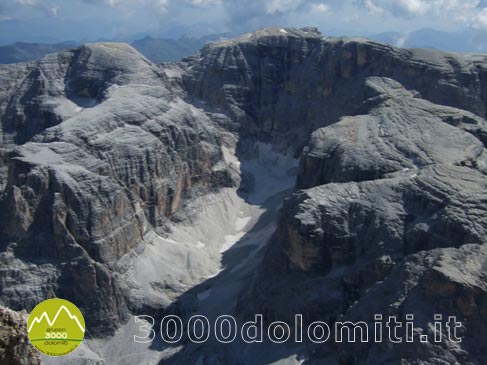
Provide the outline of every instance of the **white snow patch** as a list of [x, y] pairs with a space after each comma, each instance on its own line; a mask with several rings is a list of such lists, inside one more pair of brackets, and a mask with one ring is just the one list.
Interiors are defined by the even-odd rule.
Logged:
[[204, 278], [206, 279], [210, 279], [215, 277], [219, 275], [223, 270], [224, 269], [220, 269], [213, 274], [206, 277]]
[[278, 31], [283, 34], [288, 34], [288, 32], [284, 29], [282, 28]]
[[245, 234], [245, 232], [239, 232], [239, 233], [232, 235], [225, 235], [224, 237], [224, 241], [220, 249], [220, 253], [223, 253], [230, 249], [233, 245], [241, 239]]
[[173, 65], [164, 68], [164, 72], [168, 77], [173, 78], [178, 78], [182, 76], [183, 72], [181, 68], [176, 66], [171, 66]]
[[282, 359], [276, 362], [274, 362], [268, 365], [300, 365], [304, 363], [305, 361], [305, 359], [298, 355], [293, 355], [285, 359]]
[[223, 146], [222, 149], [223, 157], [225, 162], [230, 165], [238, 169], [240, 168], [241, 164], [241, 163], [232, 151], [227, 147]]
[[247, 216], [249, 217], [237, 218], [237, 219], [235, 226], [238, 231], [242, 231], [245, 227], [250, 221], [252, 218], [251, 216]]
[[292, 157], [272, 151], [272, 146], [264, 143], [257, 143], [258, 153], [258, 157], [255, 159], [241, 161], [241, 170], [254, 176], [254, 190], [249, 197], [249, 201], [253, 204], [262, 204], [269, 198], [279, 193], [292, 188], [294, 186], [296, 178], [296, 172], [298, 165], [298, 160]]

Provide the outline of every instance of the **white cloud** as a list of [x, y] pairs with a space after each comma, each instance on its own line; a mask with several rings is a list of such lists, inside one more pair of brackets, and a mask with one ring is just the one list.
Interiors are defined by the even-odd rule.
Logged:
[[433, 21], [441, 22], [447, 26], [453, 23], [466, 27], [471, 26], [479, 28], [487, 29], [487, 3], [483, 0], [398, 0], [394, 1], [386, 0], [361, 0], [360, 4], [372, 14], [389, 14], [396, 17], [410, 18], [416, 18]]
[[[331, 34], [360, 34], [364, 35], [390, 31], [405, 33], [427, 27], [440, 30], [457, 31], [470, 27], [487, 30], [487, 0], [245, 0], [62, 0], [0, 0], [0, 21], [10, 15], [15, 19], [31, 19], [36, 17], [53, 19], [56, 15], [61, 19], [93, 19], [91, 34], [107, 32], [115, 27], [134, 33], [149, 30], [162, 29], [170, 35], [197, 28], [199, 33], [218, 31], [246, 32], [271, 25], [296, 26], [314, 25]], [[62, 32], [53, 32], [56, 38], [62, 36]], [[65, 25], [59, 25], [69, 31], [76, 32]], [[93, 10], [93, 4], [104, 8]]]
[[487, 8], [483, 8], [482, 10], [478, 12], [474, 18], [474, 22], [473, 26], [479, 28], [483, 29], [487, 31]]
[[432, 4], [428, 3], [428, 1], [422, 0], [400, 0], [398, 1], [397, 2], [397, 6], [407, 13], [413, 15], [424, 15], [428, 10]]
[[406, 43], [407, 42], [409, 37], [409, 33], [406, 34], [400, 37], [399, 38], [397, 41], [395, 45], [398, 47], [404, 47]]
[[36, 6], [40, 4], [41, 3], [37, 0], [15, 0], [16, 3], [23, 6]]
[[[87, 3], [98, 4], [104, 4], [114, 8], [123, 6], [126, 10], [127, 9], [134, 11], [138, 8], [143, 5], [147, 7], [155, 10], [159, 12], [166, 12], [170, 5], [170, 0], [82, 0]], [[207, 2], [212, 0], [192, 0], [194, 1]], [[37, 1], [35, 0], [19, 0], [22, 1]]]
[[431, 16], [436, 15], [448, 15], [456, 17], [462, 15], [472, 15], [473, 11], [478, 10], [482, 3], [480, 0], [398, 0], [394, 1], [384, 0], [365, 0], [361, 3], [367, 8], [376, 7], [387, 10], [397, 16], [422, 16], [427, 15]]
[[301, 4], [302, 0], [270, 0], [266, 2], [265, 8], [267, 13], [269, 14], [273, 14], [289, 12], [289, 11], [297, 9]]
[[57, 4], [53, 4], [50, 8], [50, 11], [53, 16], [57, 16], [59, 13], [60, 8]]
[[311, 9], [313, 12], [317, 12], [324, 13], [330, 11], [330, 7], [328, 4], [322, 3], [311, 4]]
[[395, 16], [402, 16], [407, 17], [424, 15], [428, 10], [430, 10], [434, 2], [439, 0], [397, 0], [393, 1], [387, 0], [363, 0], [361, 3], [369, 12], [378, 14], [376, 13], [383, 11], [387, 11]]
[[204, 7], [217, 6], [222, 4], [222, 0], [192, 0], [190, 1], [191, 5], [192, 5], [196, 7]]
[[15, 0], [15, 3], [19, 5], [27, 7], [31, 7], [42, 11], [47, 14], [53, 16], [57, 16], [58, 14], [60, 9], [58, 5], [49, 1], [37, 0]]
[[365, 8], [370, 12], [368, 13], [376, 14], [380, 14], [384, 12], [384, 9], [381, 7], [377, 5], [371, 0], [365, 0], [364, 3]]
[[169, 0], [154, 0], [153, 3], [155, 6], [162, 10], [167, 10], [167, 9], [169, 5]]
[[113, 7], [117, 5], [122, 1], [120, 0], [106, 0], [106, 2], [108, 5]]

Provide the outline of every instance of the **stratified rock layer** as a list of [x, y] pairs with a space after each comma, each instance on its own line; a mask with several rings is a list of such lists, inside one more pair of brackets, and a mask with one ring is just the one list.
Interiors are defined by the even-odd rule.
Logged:
[[422, 98], [431, 102], [463, 109], [482, 117], [486, 117], [487, 74], [486, 57], [478, 55], [462, 56], [430, 50], [405, 50], [360, 39], [326, 38], [313, 28], [295, 29], [270, 28], [235, 39], [211, 43], [193, 57], [186, 60], [187, 70], [182, 77], [185, 86], [193, 97], [203, 100], [213, 107], [224, 108], [241, 126], [241, 133], [271, 140], [282, 148], [300, 149], [311, 131], [334, 122], [341, 116], [362, 114], [361, 105], [365, 97], [362, 86], [366, 78], [372, 76], [387, 77], [397, 81], [407, 89], [418, 91]]
[[48, 56], [39, 62], [5, 67], [2, 77], [14, 80], [1, 82], [6, 87], [1, 94], [3, 136], [8, 173], [3, 176], [5, 187], [1, 202], [2, 269], [1, 302], [13, 308], [31, 308], [41, 300], [57, 295], [72, 300], [88, 313], [87, 319], [94, 334], [113, 330], [128, 312], [126, 298], [118, 285], [113, 266], [120, 258], [142, 243], [145, 235], [153, 229], [160, 229], [184, 204], [184, 200], [233, 184], [222, 159], [220, 133], [203, 112], [184, 102], [161, 71], [130, 47], [123, 44], [92, 44], [74, 50]]

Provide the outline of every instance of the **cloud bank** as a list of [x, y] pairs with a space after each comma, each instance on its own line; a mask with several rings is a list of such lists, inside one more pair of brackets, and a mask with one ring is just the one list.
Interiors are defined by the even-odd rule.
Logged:
[[235, 0], [3, 0], [0, 4], [0, 31], [6, 31], [5, 24], [11, 24], [10, 31], [15, 31], [14, 24], [31, 24], [32, 33], [45, 34], [51, 37], [68, 36], [73, 39], [90, 38], [88, 39], [126, 37], [131, 34], [142, 33], [151, 33], [156, 35], [176, 36], [183, 33], [199, 34], [229, 31], [235, 33], [240, 33], [271, 25], [295, 26], [316, 25], [325, 33], [351, 35], [364, 35], [387, 31], [396, 31], [404, 33], [427, 27], [443, 30], [454, 31], [469, 29], [478, 29], [487, 30], [487, 0], [251, 0], [245, 1]]

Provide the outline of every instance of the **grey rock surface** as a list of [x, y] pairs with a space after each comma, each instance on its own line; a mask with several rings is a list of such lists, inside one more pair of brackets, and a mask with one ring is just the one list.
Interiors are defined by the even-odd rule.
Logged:
[[[356, 364], [368, 364], [374, 362], [385, 364], [424, 364], [482, 364], [487, 361], [483, 341], [486, 332], [485, 311], [485, 296], [487, 292], [485, 273], [483, 269], [486, 264], [486, 254], [485, 245], [466, 244], [459, 248], [446, 248], [423, 251], [409, 256], [394, 268], [385, 280], [374, 284], [360, 301], [351, 306], [340, 320], [356, 321], [370, 318], [370, 313], [385, 313], [396, 316], [401, 320], [405, 320], [405, 314], [413, 314], [414, 318], [416, 335], [427, 335], [430, 340], [426, 343], [419, 342], [396, 344], [373, 344], [343, 347], [338, 349], [343, 359], [347, 357]], [[436, 343], [431, 320], [436, 314], [447, 320], [450, 316], [454, 316], [463, 323], [456, 335], [462, 338], [461, 344], [445, 340], [449, 333], [443, 324], [441, 334], [443, 341]]]
[[342, 116], [361, 114], [360, 105], [364, 98], [362, 86], [366, 78], [371, 76], [388, 77], [402, 84], [406, 89], [418, 92], [423, 99], [439, 104], [463, 109], [484, 118], [486, 114], [486, 55], [461, 55], [422, 49], [406, 50], [361, 39], [325, 37], [314, 28], [295, 29], [269, 28], [236, 39], [211, 43], [194, 56], [184, 60], [187, 70], [183, 75], [184, 84], [193, 97], [206, 101], [209, 105], [226, 110], [241, 126], [241, 133], [273, 141], [283, 149], [300, 150], [313, 130], [334, 122]]
[[34, 304], [55, 294], [74, 300], [91, 315], [88, 320], [95, 334], [113, 330], [128, 312], [126, 300], [116, 281], [113, 266], [115, 262], [142, 242], [144, 235], [153, 229], [160, 229], [184, 204], [184, 200], [233, 184], [222, 159], [220, 132], [211, 123], [206, 115], [183, 101], [176, 91], [171, 90], [161, 71], [128, 45], [120, 44], [92, 44], [72, 51], [51, 55], [36, 63], [5, 66], [3, 76], [14, 81], [1, 83], [7, 86], [2, 93], [2, 120], [4, 147], [8, 156], [8, 174], [4, 175], [5, 189], [1, 200], [2, 264], [1, 301], [10, 307], [31, 309]]
[[373, 77], [365, 80], [363, 94], [367, 96], [360, 106], [365, 113], [353, 116], [344, 117], [332, 125], [314, 131], [307, 146], [303, 150], [297, 188], [307, 188], [334, 182], [360, 181], [379, 179], [401, 171], [413, 171], [435, 164], [470, 166], [482, 172], [487, 172], [485, 149], [487, 142], [487, 125], [486, 120], [463, 110], [433, 104], [420, 98], [414, 93], [406, 90], [398, 83], [390, 79]]
[[[473, 327], [480, 338], [486, 336], [485, 323], [476, 304], [485, 294], [484, 285], [471, 284], [485, 280], [476, 267], [482, 267], [482, 254], [471, 252], [482, 251], [487, 240], [485, 119], [463, 110], [431, 103], [414, 91], [407, 91], [398, 82], [388, 78], [371, 77], [364, 80], [363, 86], [354, 90], [364, 97], [356, 110], [361, 111], [339, 119], [330, 125], [314, 131], [302, 152], [297, 184], [298, 191], [284, 203], [278, 228], [270, 243], [251, 293], [243, 296], [241, 307], [245, 308], [252, 301], [249, 313], [259, 310], [270, 320], [284, 320], [291, 322], [295, 313], [305, 313], [306, 321], [324, 320], [332, 324], [337, 320], [370, 320], [375, 313], [396, 315], [417, 314], [422, 328], [428, 330], [428, 314], [431, 322], [434, 313], [457, 315], [464, 323], [463, 343], [459, 345], [445, 340], [440, 344], [397, 345], [336, 344], [316, 350], [320, 354], [310, 358], [309, 363], [369, 364], [374, 363], [436, 364], [443, 363], [482, 364], [485, 360], [482, 342], [470, 334]], [[425, 285], [435, 275], [439, 261], [447, 262], [440, 270], [446, 277]], [[463, 280], [455, 271], [458, 266], [462, 267]], [[426, 297], [419, 303], [417, 291]], [[377, 307], [375, 312], [368, 306], [372, 303]]]
[[[213, 316], [217, 308], [234, 311], [241, 319], [262, 312], [268, 320], [291, 320], [295, 313], [305, 313], [307, 319], [333, 322], [338, 318], [362, 318], [376, 311], [401, 314], [411, 311], [418, 316], [418, 325], [427, 331], [427, 318], [434, 310], [461, 315], [466, 325], [462, 347], [445, 341], [441, 345], [348, 347], [337, 344], [316, 348], [290, 348], [286, 352], [224, 350], [214, 346], [184, 347], [175, 355], [162, 359], [163, 364], [224, 364], [228, 361], [256, 364], [298, 364], [284, 356], [304, 356], [306, 364], [445, 364], [449, 363], [482, 364], [486, 361], [481, 340], [486, 337], [484, 257], [487, 229], [487, 120], [487, 56], [452, 54], [430, 50], [405, 50], [360, 39], [326, 38], [315, 29], [269, 28], [231, 40], [215, 42], [180, 63], [155, 66], [129, 46], [121, 44], [92, 44], [45, 57], [42, 61], [0, 67], [0, 109], [2, 146], [0, 164], [0, 180], [3, 190], [0, 205], [0, 303], [16, 309], [30, 309], [41, 300], [57, 295], [75, 301], [86, 314], [90, 336], [110, 336], [132, 314], [205, 310]], [[211, 253], [210, 235], [239, 243], [232, 254], [209, 254], [232, 264], [213, 278], [194, 275], [196, 265], [211, 266], [213, 260], [196, 255], [201, 262], [192, 261], [188, 245], [165, 237], [170, 228]], [[220, 204], [204, 227], [198, 226], [193, 202], [228, 187], [248, 205]], [[274, 235], [274, 216], [296, 171], [296, 191], [284, 202]], [[239, 217], [233, 207], [250, 212], [272, 206], [259, 224], [255, 217]], [[136, 261], [144, 252], [168, 267], [167, 277], [143, 260]], [[135, 270], [148, 277], [146, 292], [131, 274]], [[255, 250], [245, 248], [258, 237], [264, 237]], [[226, 231], [230, 219], [239, 229]], [[297, 170], [290, 156], [300, 157]], [[150, 291], [151, 298], [139, 296]]]
[[27, 335], [27, 312], [16, 312], [2, 306], [0, 306], [0, 365], [40, 365], [41, 362], [39, 354], [29, 341]]
[[[486, 182], [485, 175], [465, 167], [434, 165], [415, 172], [403, 172], [394, 177], [356, 183], [327, 184], [298, 192], [284, 204], [280, 224], [264, 261], [254, 294], [260, 308], [276, 317], [290, 315], [298, 304], [302, 304], [301, 312], [312, 314], [328, 319], [334, 318], [362, 295], [373, 284], [387, 277], [391, 268], [410, 254], [442, 247], [459, 247], [469, 243], [485, 244], [486, 225], [485, 192]], [[284, 302], [284, 298], [293, 294], [297, 301]], [[286, 303], [275, 307], [275, 302]], [[279, 281], [274, 280], [275, 276], [281, 277]]]

